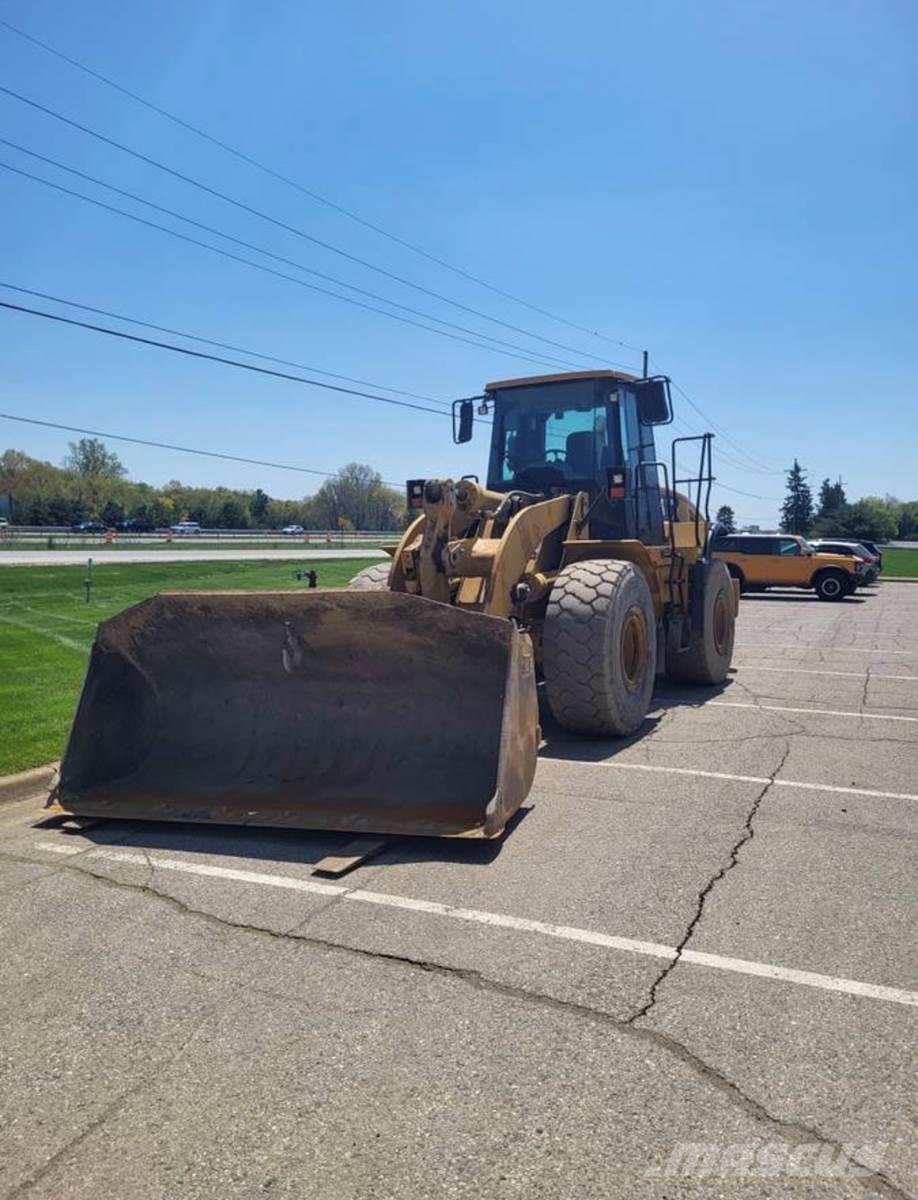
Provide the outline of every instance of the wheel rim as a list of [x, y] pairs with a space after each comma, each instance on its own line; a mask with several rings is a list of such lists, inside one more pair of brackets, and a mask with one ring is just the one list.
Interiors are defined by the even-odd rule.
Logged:
[[[712, 622], [712, 633], [715, 650], [719, 656], [727, 654], [730, 624], [728, 604], [728, 596], [722, 591], [717, 594], [714, 606]], [[732, 606], [732, 596], [729, 601]]]
[[836, 596], [840, 590], [840, 586], [837, 580], [833, 578], [829, 578], [823, 581], [823, 593], [829, 596]]
[[637, 690], [641, 684], [644, 676], [647, 658], [647, 628], [643, 612], [637, 607], [632, 607], [627, 613], [622, 627], [621, 642], [621, 662], [622, 674], [626, 687], [631, 691]]

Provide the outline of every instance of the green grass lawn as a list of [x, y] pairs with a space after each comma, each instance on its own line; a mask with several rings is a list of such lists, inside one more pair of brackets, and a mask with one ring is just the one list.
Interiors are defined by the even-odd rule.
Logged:
[[0, 567], [0, 774], [11, 773], [54, 760], [61, 755], [98, 622], [132, 604], [164, 590], [300, 590], [306, 585], [295, 578], [295, 572], [316, 569], [320, 587], [342, 587], [361, 569], [380, 559], [275, 562], [127, 564], [106, 563], [93, 572], [91, 603], [85, 602], [86, 567]]
[[918, 577], [918, 549], [884, 548], [882, 552], [883, 564], [882, 574], [894, 577]]

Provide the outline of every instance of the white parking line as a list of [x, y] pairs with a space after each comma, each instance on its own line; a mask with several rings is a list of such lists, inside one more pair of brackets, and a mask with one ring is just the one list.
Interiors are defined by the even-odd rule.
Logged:
[[[123, 851], [95, 849], [86, 852], [85, 858], [137, 864], [142, 866], [263, 886], [328, 895], [338, 895], [343, 900], [414, 911], [445, 918], [550, 937], [555, 939], [670, 960], [678, 954], [674, 947], [590, 930], [412, 898], [293, 878]], [[918, 1006], [918, 992], [777, 966], [772, 964], [683, 949], [680, 961], [696, 965], [909, 1006]], [[37, 849], [58, 851], [55, 843], [38, 842]]]
[[707, 700], [703, 707], [725, 707], [762, 710], [789, 713], [823, 715], [850, 718], [918, 723], [918, 717], [848, 711], [817, 709], [753, 703]]
[[540, 766], [545, 763], [557, 763], [565, 766], [600, 767], [713, 779], [762, 785], [771, 783], [775, 787], [791, 788], [880, 799], [889, 799], [918, 802], [918, 794], [900, 793], [853, 787], [813, 783], [786, 779], [771, 779], [766, 776], [756, 776], [683, 768], [604, 760], [595, 762], [554, 758], [544, 756], [539, 759]]
[[791, 649], [803, 651], [812, 650], [828, 650], [834, 652], [876, 654], [881, 656], [903, 656], [914, 657], [918, 656], [918, 652], [913, 651], [893, 650], [847, 646], [839, 646], [828, 643], [809, 643], [799, 642], [791, 644], [770, 643], [766, 644], [746, 643], [737, 640], [735, 644], [735, 650], [754, 649], [772, 650], [777, 649]]
[[736, 669], [746, 671], [757, 671], [838, 677], [855, 678], [863, 681], [866, 674], [872, 680], [899, 681], [918, 682], [918, 676], [905, 676], [877, 674], [869, 671], [855, 672], [849, 672], [788, 667], [763, 666], [754, 664], [738, 664]]

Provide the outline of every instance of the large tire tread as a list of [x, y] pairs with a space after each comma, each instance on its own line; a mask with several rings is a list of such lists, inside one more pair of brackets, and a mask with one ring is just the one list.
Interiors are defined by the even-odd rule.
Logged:
[[[702, 637], [695, 639], [687, 649], [679, 653], [668, 652], [666, 667], [668, 677], [675, 682], [708, 686], [720, 684], [726, 679], [732, 660], [735, 632], [735, 609], [731, 573], [723, 568], [723, 564], [715, 562], [706, 576], [704, 603], [704, 625]], [[722, 650], [718, 651], [713, 632], [714, 612], [718, 597], [722, 592], [729, 616], [728, 627]]]
[[[647, 583], [639, 569], [627, 562], [596, 559], [572, 564], [561, 571], [551, 591], [545, 622], [543, 666], [549, 705], [556, 722], [571, 732], [599, 736], [620, 736], [632, 733], [642, 724], [652, 697], [656, 657], [656, 619]], [[641, 608], [646, 628], [646, 656], [643, 674], [635, 691], [627, 689], [621, 668], [621, 625], [634, 606]]]
[[374, 564], [358, 572], [351, 580], [347, 587], [352, 590], [388, 590], [388, 582], [391, 565], [391, 561], [387, 561]]

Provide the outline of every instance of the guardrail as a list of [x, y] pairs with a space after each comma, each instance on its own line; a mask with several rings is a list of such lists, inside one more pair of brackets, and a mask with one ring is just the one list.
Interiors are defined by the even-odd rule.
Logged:
[[39, 530], [0, 530], [0, 557], [3, 550], [36, 548], [61, 549], [103, 548], [109, 545], [133, 546], [192, 545], [211, 548], [234, 546], [254, 548], [274, 548], [310, 545], [316, 546], [353, 547], [376, 546], [396, 542], [401, 534], [397, 532], [382, 532], [309, 530], [301, 534], [283, 534], [279, 531], [218, 531], [204, 530], [195, 534], [158, 531], [147, 533], [112, 531], [101, 533], [74, 533], [68, 530]]
[[[309, 535], [312, 539], [329, 536], [336, 540], [394, 539], [400, 537], [400, 531], [306, 529], [303, 534], [284, 534], [281, 529], [238, 529], [232, 530], [203, 528], [197, 533], [173, 533], [173, 537], [223, 539], [244, 538], [254, 540], [261, 538], [298, 537]], [[74, 531], [68, 526], [44, 526], [40, 527], [15, 525], [0, 530], [0, 535], [9, 538], [58, 536], [95, 538], [99, 540], [104, 538], [104, 532], [90, 534]], [[160, 539], [172, 532], [167, 526], [151, 531], [131, 531], [113, 530], [118, 538], [151, 539]]]

